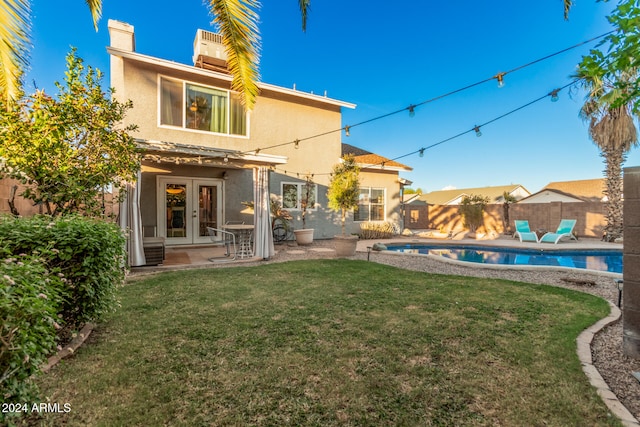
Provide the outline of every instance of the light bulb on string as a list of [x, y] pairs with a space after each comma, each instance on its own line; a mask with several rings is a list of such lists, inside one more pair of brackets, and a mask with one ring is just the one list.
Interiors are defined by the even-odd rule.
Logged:
[[408, 108], [409, 114], [410, 117], [414, 117], [415, 115], [415, 107], [414, 105], [410, 105]]
[[420, 158], [424, 157], [424, 154], [425, 148], [421, 148], [419, 151], [419, 157], [422, 157]]
[[295, 140], [294, 143], [294, 147], [295, 149], [299, 149], [299, 140]]
[[348, 137], [350, 136], [350, 127], [349, 125], [345, 125], [344, 129], [345, 131], [345, 136]]
[[482, 135], [482, 133], [480, 129], [480, 126], [476, 126], [478, 125], [474, 126], [473, 130], [475, 131], [477, 137], [481, 137]]
[[559, 94], [560, 89], [555, 89], [548, 94], [551, 98], [551, 102], [557, 102], [559, 98], [558, 92]]
[[493, 77], [496, 79], [497, 79], [498, 85], [499, 89], [500, 88], [504, 87], [505, 83], [504, 82], [504, 77], [506, 73], [504, 72], [500, 72]]

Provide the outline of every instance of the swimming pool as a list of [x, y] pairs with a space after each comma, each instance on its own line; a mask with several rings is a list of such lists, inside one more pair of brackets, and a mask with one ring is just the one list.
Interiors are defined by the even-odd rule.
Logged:
[[509, 265], [552, 266], [585, 269], [617, 273], [622, 273], [622, 252], [618, 250], [576, 250], [540, 249], [493, 247], [474, 245], [440, 245], [418, 244], [401, 244], [395, 245], [387, 245], [387, 250], [406, 253], [434, 255], [460, 261], [488, 264]]

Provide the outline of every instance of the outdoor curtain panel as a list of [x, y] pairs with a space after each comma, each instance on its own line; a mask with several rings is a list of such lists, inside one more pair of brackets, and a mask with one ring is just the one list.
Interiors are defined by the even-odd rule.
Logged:
[[140, 192], [138, 187], [141, 179], [141, 172], [138, 170], [137, 181], [128, 183], [126, 187], [126, 196], [120, 205], [120, 225], [127, 235], [127, 243], [128, 261], [130, 266], [144, 266], [146, 262], [143, 245], [143, 233], [140, 209]]
[[263, 166], [254, 169], [254, 255], [260, 258], [267, 259], [275, 254], [271, 224], [269, 184], [269, 169]]

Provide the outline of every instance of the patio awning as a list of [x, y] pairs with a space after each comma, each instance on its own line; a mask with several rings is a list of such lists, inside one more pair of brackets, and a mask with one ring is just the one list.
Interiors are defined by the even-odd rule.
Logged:
[[240, 151], [162, 141], [136, 139], [135, 141], [138, 147], [144, 151], [143, 156], [143, 160], [145, 160], [168, 163], [201, 165], [206, 166], [217, 166], [243, 168], [282, 164], [287, 164], [287, 157], [278, 155], [242, 152]]

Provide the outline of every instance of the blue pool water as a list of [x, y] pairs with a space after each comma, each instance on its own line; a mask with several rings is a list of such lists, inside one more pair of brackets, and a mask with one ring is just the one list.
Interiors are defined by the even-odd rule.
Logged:
[[622, 273], [622, 252], [615, 250], [576, 250], [536, 249], [493, 247], [469, 245], [442, 245], [407, 244], [403, 245], [387, 245], [387, 250], [407, 253], [428, 254], [440, 256], [461, 261], [490, 264], [515, 265], [550, 266], [569, 267], [618, 273]]

